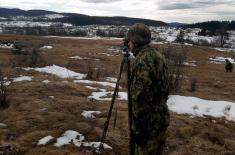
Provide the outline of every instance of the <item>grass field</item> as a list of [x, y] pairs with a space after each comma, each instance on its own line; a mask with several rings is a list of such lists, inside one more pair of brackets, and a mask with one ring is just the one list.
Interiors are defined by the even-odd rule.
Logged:
[[[63, 79], [53, 75], [32, 71], [25, 71], [18, 67], [28, 67], [29, 60], [28, 56], [14, 55], [10, 49], [0, 48], [0, 65], [3, 75], [9, 79], [21, 76], [33, 76], [33, 81], [14, 82], [7, 87], [8, 95], [9, 107], [5, 109], [0, 109], [0, 123], [6, 124], [6, 126], [0, 126], [0, 155], [4, 150], [3, 144], [11, 144], [14, 148], [19, 150], [17, 154], [39, 155], [43, 154], [54, 155], [92, 154], [92, 149], [85, 147], [77, 147], [73, 145], [66, 145], [62, 147], [54, 147], [55, 139], [43, 146], [36, 145], [41, 138], [50, 135], [58, 139], [66, 130], [73, 130], [83, 134], [87, 141], [99, 141], [107, 114], [110, 102], [104, 101], [89, 100], [92, 90], [87, 88], [85, 84], [74, 83], [72, 78], [67, 78]], [[32, 46], [50, 45], [54, 48], [40, 50], [40, 61], [35, 65], [42, 67], [55, 64], [79, 73], [88, 74], [92, 71], [91, 80], [101, 81], [106, 77], [117, 77], [122, 56], [120, 53], [111, 52], [111, 49], [118, 49], [121, 42], [120, 40], [96, 40], [80, 39], [48, 38], [37, 36], [26, 36], [0, 35], [0, 40], [6, 40], [23, 41], [28, 43]], [[165, 150], [166, 154], [173, 155], [204, 154], [202, 155], [223, 154], [230, 155], [235, 154], [235, 122], [228, 121], [222, 118], [218, 119], [210, 117], [200, 118], [187, 115], [179, 115], [175, 113], [171, 113], [171, 120], [167, 135], [167, 144]], [[210, 100], [227, 101], [235, 102], [235, 73], [225, 73], [224, 64], [214, 64], [209, 62], [208, 58], [215, 56], [232, 57], [231, 53], [221, 52], [206, 47], [190, 46], [184, 46], [187, 52], [187, 61], [195, 61], [196, 66], [186, 66], [183, 68], [184, 72], [184, 79], [182, 83], [182, 88], [177, 95], [192, 96]], [[106, 143], [112, 147], [112, 150], [105, 150], [104, 154], [119, 154], [123, 155], [128, 154], [128, 132], [127, 105], [126, 101], [117, 100], [118, 106], [117, 124], [114, 130], [112, 117], [107, 137]], [[80, 115], [85, 110], [95, 110], [103, 112], [94, 119], [87, 119]], [[194, 78], [197, 82], [196, 92], [190, 91], [190, 81]], [[87, 59], [73, 59], [68, 57], [80, 56]], [[152, 45], [157, 48], [161, 48], [169, 45]], [[102, 88], [112, 91], [112, 88], [103, 85]], [[48, 84], [43, 83], [44, 80], [50, 80]], [[98, 85], [91, 85], [94, 87], [101, 87]], [[176, 47], [180, 45], [173, 45]]]

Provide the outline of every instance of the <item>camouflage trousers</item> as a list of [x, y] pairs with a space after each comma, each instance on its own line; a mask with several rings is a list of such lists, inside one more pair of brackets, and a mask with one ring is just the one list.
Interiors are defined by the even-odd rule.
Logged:
[[143, 146], [136, 145], [135, 150], [135, 155], [163, 155], [163, 150], [164, 150], [166, 135], [165, 137], [165, 132], [162, 133], [156, 137], [155, 138], [153, 137], [147, 141], [147, 144]]

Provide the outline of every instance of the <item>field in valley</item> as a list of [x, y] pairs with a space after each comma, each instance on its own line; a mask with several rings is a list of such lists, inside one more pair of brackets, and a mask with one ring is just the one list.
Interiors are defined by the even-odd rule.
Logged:
[[[4, 144], [11, 144], [17, 154], [38, 155], [44, 154], [53, 155], [93, 154], [94, 150], [93, 147], [77, 146], [70, 144], [59, 147], [53, 146], [57, 142], [57, 138], [61, 137], [66, 131], [71, 130], [78, 132], [84, 136], [86, 142], [95, 142], [99, 141], [110, 104], [111, 101], [90, 99], [92, 92], [102, 89], [109, 91], [113, 91], [113, 87], [98, 84], [80, 83], [75, 82], [76, 78], [68, 76], [64, 78], [32, 70], [27, 71], [21, 68], [29, 67], [31, 57], [19, 55], [14, 55], [10, 49], [4, 48], [0, 48], [0, 65], [3, 76], [9, 80], [17, 77], [24, 76], [32, 77], [32, 81], [13, 82], [7, 87], [9, 107], [0, 110], [0, 123], [5, 124], [0, 127], [0, 152], [5, 149]], [[8, 40], [26, 42], [34, 47], [49, 46], [54, 47], [50, 49], [45, 48], [39, 51], [38, 60], [34, 67], [42, 67], [54, 65], [66, 68], [72, 71], [83, 74], [88, 74], [91, 81], [106, 81], [107, 77], [117, 77], [118, 75], [122, 54], [118, 50], [122, 40], [114, 40], [58, 38], [54, 37], [48, 38], [37, 36], [27, 36], [1, 35], [0, 40]], [[226, 120], [225, 118], [203, 117], [193, 117], [189, 115], [181, 115], [171, 112], [171, 121], [167, 133], [167, 143], [165, 149], [166, 154], [173, 155], [204, 154], [207, 155], [215, 154], [222, 155], [220, 154], [230, 155], [235, 154], [235, 122]], [[189, 46], [184, 45], [184, 48], [187, 54], [187, 62], [193, 62], [194, 65], [184, 66], [184, 78], [180, 92], [176, 95], [192, 96], [210, 100], [235, 102], [235, 73], [225, 73], [225, 64], [220, 64], [210, 63], [208, 57], [232, 57], [232, 53], [220, 52], [207, 47]], [[119, 154], [123, 155], [128, 154], [128, 139], [127, 100], [117, 100], [117, 121], [116, 128], [113, 128], [113, 124], [114, 118], [112, 117], [107, 137], [105, 143], [113, 148], [104, 150], [103, 154]], [[85, 111], [101, 111], [95, 118], [86, 118], [81, 115]], [[38, 145], [38, 140], [49, 135], [55, 138], [45, 145]], [[191, 91], [190, 82], [192, 79], [196, 79], [196, 91]], [[161, 49], [168, 46], [167, 44], [153, 44], [156, 48]], [[125, 81], [123, 78], [121, 92], [125, 91], [124, 85]], [[174, 49], [181, 45], [172, 45]]]

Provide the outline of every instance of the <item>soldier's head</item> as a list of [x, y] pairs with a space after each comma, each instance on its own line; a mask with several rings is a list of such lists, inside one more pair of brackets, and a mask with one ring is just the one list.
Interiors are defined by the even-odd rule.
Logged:
[[126, 41], [129, 43], [131, 42], [132, 45], [130, 45], [129, 44], [129, 48], [131, 48], [130, 46], [134, 46], [133, 49], [134, 48], [146, 45], [150, 43], [151, 39], [151, 32], [147, 26], [143, 24], [139, 23], [137, 23], [130, 27], [130, 28], [128, 32], [126, 37]]

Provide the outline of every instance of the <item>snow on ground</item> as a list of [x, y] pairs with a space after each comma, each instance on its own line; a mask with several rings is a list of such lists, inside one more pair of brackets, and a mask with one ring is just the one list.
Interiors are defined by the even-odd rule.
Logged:
[[55, 75], [61, 78], [69, 78], [82, 79], [86, 77], [86, 74], [83, 74], [77, 73], [73, 71], [66, 69], [66, 68], [55, 65], [51, 65], [53, 66], [48, 66], [41, 68], [33, 68], [27, 67], [29, 68], [22, 68], [27, 71], [32, 70], [34, 70], [40, 72], [51, 74]]
[[167, 103], [170, 110], [179, 114], [186, 114], [203, 117], [206, 116], [211, 116], [219, 118], [222, 117], [226, 118], [226, 119], [231, 121], [235, 121], [235, 103], [224, 101], [217, 101], [205, 100], [198, 98], [194, 97], [190, 97], [175, 95], [171, 95], [168, 100]]
[[101, 113], [100, 111], [83, 111], [81, 114], [82, 116], [89, 119], [90, 118], [95, 118], [94, 114], [95, 116], [97, 113], [97, 115]]
[[[54, 22], [39, 22], [29, 21], [19, 20], [17, 21], [0, 21], [0, 27], [35, 27], [39, 26], [44, 27], [48, 27], [55, 24]], [[58, 24], [62, 24], [64, 26], [73, 26], [72, 24], [66, 23], [56, 23]]]
[[86, 57], [74, 56], [73, 57], [69, 57], [69, 58], [74, 59], [85, 60], [89, 60], [89, 59], [93, 60], [100, 61], [100, 59], [95, 59]]
[[229, 58], [221, 57], [212, 57], [214, 58], [210, 58], [208, 59], [212, 62], [211, 63], [223, 64], [227, 61], [224, 60], [228, 59], [231, 63], [235, 63], [235, 60], [231, 58], [227, 57]]
[[91, 90], [104, 92], [107, 90], [103, 89], [97, 87], [85, 86], [87, 89], [91, 89]]
[[47, 84], [51, 82], [48, 80], [43, 80], [42, 83]]
[[[57, 147], [62, 147], [62, 146], [70, 144], [73, 144], [78, 147], [84, 146], [82, 147], [90, 147], [96, 149], [97, 152], [99, 148], [99, 145], [102, 143], [98, 142], [88, 142], [84, 141], [85, 139], [85, 137], [81, 134], [75, 131], [71, 130], [67, 130], [62, 136], [62, 137], [57, 138], [57, 142], [53, 145]], [[103, 142], [104, 149], [111, 149], [113, 148], [108, 145], [104, 143]]]
[[[80, 143], [81, 145], [81, 142], [86, 138], [83, 135], [75, 131], [69, 130], [67, 130], [62, 136], [62, 137], [57, 138], [57, 142], [53, 145], [57, 147], [61, 147], [61, 146], [70, 144], [72, 141], [76, 146]], [[80, 144], [79, 148], [81, 146]]]
[[53, 19], [64, 18], [65, 16], [58, 14], [47, 14], [43, 16], [46, 18], [51, 19]]
[[184, 62], [183, 65], [185, 66], [196, 67], [197, 65], [196, 66], [195, 61], [190, 61], [192, 62]]
[[39, 49], [52, 49], [54, 47], [52, 46], [44, 46]]
[[122, 50], [119, 48], [108, 48], [107, 50], [114, 53], [120, 53]]
[[[99, 147], [101, 144], [101, 142], [83, 142], [83, 146], [86, 147], [91, 147], [96, 149], [97, 152], [99, 148]], [[113, 148], [108, 145], [104, 143], [103, 144], [103, 148], [106, 149], [111, 149]]]
[[0, 48], [5, 48], [10, 49], [14, 48], [14, 45], [12, 44], [0, 44]]
[[3, 85], [6, 86], [8, 86], [12, 83], [9, 81], [4, 81]]
[[105, 55], [109, 57], [111, 56], [115, 56], [107, 53], [97, 53], [100, 55]]
[[52, 96], [48, 96], [52, 99], [56, 98], [53, 96]]
[[7, 125], [3, 123], [0, 123], [0, 128], [3, 127], [7, 127]]
[[[109, 101], [113, 98], [111, 98], [113, 94], [114, 93], [110, 91], [108, 92], [92, 92], [91, 96], [87, 97], [90, 99], [98, 100], [103, 101]], [[127, 100], [127, 93], [125, 92], [119, 92], [118, 95], [117, 99], [120, 100]], [[109, 96], [110, 96], [111, 94], [111, 97], [106, 97]]]
[[[211, 101], [193, 97], [188, 97], [173, 95], [171, 96], [170, 96], [167, 103], [171, 111], [181, 114], [189, 114], [197, 116], [201, 116], [208, 115], [215, 117], [225, 117], [226, 119], [235, 121], [235, 103], [223, 101]], [[72, 77], [78, 79], [83, 78], [86, 76], [83, 74], [77, 73], [55, 65], [51, 66], [49, 66], [42, 68], [23, 68], [26, 70], [36, 70], [36, 71], [48, 73], [56, 75], [60, 77], [65, 78]], [[111, 91], [106, 92], [105, 90], [101, 92], [92, 92], [91, 96], [87, 97], [90, 99], [105, 101], [111, 100], [111, 99], [113, 92]], [[115, 88], [116, 84], [115, 83], [85, 80], [74, 80], [75, 83], [96, 84], [98, 84], [104, 86], [109, 86], [113, 88]], [[127, 93], [125, 92], [119, 92], [118, 95], [117, 99], [122, 100], [127, 100]], [[18, 78], [14, 79], [14, 81], [29, 80], [33, 77], [27, 77], [23, 76]], [[85, 86], [89, 89], [92, 88], [93, 90], [93, 87]], [[112, 78], [108, 77], [108, 79], [112, 79], [114, 81], [115, 78]], [[220, 59], [225, 60], [225, 58], [220, 57], [219, 61]]]
[[91, 84], [98, 84], [104, 86], [109, 86], [113, 88], [115, 88], [116, 84], [115, 83], [105, 82], [96, 81], [84, 80], [74, 80], [74, 83], [78, 83]]
[[[218, 117], [216, 118], [224, 117], [228, 120], [230, 120], [235, 121], [235, 103], [224, 101], [217, 101], [205, 100], [198, 98], [194, 97], [190, 97], [175, 95], [171, 95], [168, 100], [167, 102], [168, 108], [169, 106], [170, 111], [175, 112], [179, 114], [188, 114], [190, 115], [203, 117], [207, 115], [209, 116]], [[111, 98], [107, 98], [107, 95], [112, 94], [114, 93], [112, 92], [94, 92], [93, 91], [92, 96], [87, 97], [97, 100], [104, 101], [111, 100]], [[119, 98], [117, 99], [123, 100], [127, 100], [127, 93], [125, 92], [119, 92]]]
[[111, 77], [106, 77], [105, 80], [109, 82], [113, 82], [116, 83], [117, 82], [117, 78]]
[[45, 145], [53, 139], [55, 138], [51, 136], [47, 136], [43, 138], [38, 141], [37, 145]]
[[78, 39], [93, 40], [123, 40], [123, 38], [119, 38], [109, 37], [96, 37], [98, 36], [94, 37], [96, 36], [88, 37], [70, 37], [56, 36], [43, 36], [46, 38], [55, 38], [70, 39]]
[[227, 52], [235, 52], [235, 49], [229, 48], [211, 48], [216, 50], [218, 51]]
[[19, 76], [21, 77], [13, 78], [13, 82], [17, 82], [28, 81], [32, 81], [32, 78], [34, 77], [28, 76]]

